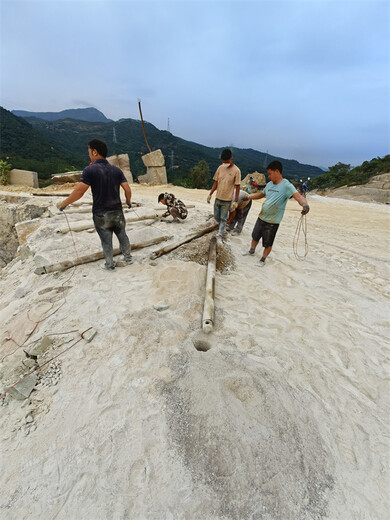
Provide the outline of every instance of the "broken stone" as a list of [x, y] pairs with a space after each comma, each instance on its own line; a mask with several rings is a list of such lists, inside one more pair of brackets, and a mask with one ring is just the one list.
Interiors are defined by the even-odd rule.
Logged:
[[42, 338], [33, 345], [29, 351], [29, 354], [33, 356], [40, 356], [48, 350], [52, 343], [51, 339], [47, 336], [43, 336]]
[[95, 336], [97, 333], [97, 331], [93, 328], [90, 329], [83, 333], [83, 339], [84, 339], [88, 342], [92, 341], [92, 340]]
[[31, 414], [28, 414], [26, 417], [26, 423], [28, 424], [33, 422], [33, 418]]
[[27, 368], [29, 369], [33, 369], [37, 367], [37, 361], [36, 363], [35, 359], [29, 358], [22, 360], [22, 365]]
[[161, 302], [154, 305], [154, 309], [156, 309], [158, 311], [162, 311], [167, 310], [170, 306], [166, 304]]
[[29, 397], [37, 382], [37, 374], [31, 374], [18, 383], [12, 388], [9, 390], [8, 394], [15, 399], [20, 400], [24, 400]]

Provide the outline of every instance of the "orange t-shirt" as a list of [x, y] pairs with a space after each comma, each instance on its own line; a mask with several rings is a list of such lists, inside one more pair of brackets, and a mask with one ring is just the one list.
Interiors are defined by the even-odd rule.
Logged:
[[216, 198], [225, 201], [231, 201], [233, 197], [234, 191], [234, 187], [241, 184], [241, 171], [237, 166], [233, 164], [227, 168], [223, 165], [219, 166], [213, 178], [218, 183], [216, 193]]

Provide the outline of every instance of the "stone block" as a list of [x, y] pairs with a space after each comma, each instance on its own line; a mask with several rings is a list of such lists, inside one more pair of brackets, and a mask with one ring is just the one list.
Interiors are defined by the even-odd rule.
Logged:
[[51, 178], [54, 184], [74, 183], [79, 182], [82, 174], [82, 171], [76, 171], [74, 172], [68, 172], [60, 174], [55, 174], [51, 175]]
[[12, 388], [9, 390], [8, 395], [18, 400], [24, 400], [29, 397], [37, 382], [37, 375], [35, 374], [31, 374], [24, 379], [18, 383]]
[[160, 149], [154, 151], [142, 156], [142, 160], [145, 166], [148, 167], [161, 167], [165, 166], [165, 160], [163, 155]]
[[128, 154], [122, 154], [116, 155], [116, 154], [109, 157], [107, 157], [107, 161], [111, 164], [121, 169], [123, 172], [126, 178], [129, 183], [133, 183], [133, 177], [130, 168], [130, 163]]
[[35, 219], [26, 221], [22, 222], [15, 223], [15, 227], [18, 238], [19, 244], [22, 245], [26, 243], [26, 237], [31, 233], [34, 231], [39, 228], [41, 223], [39, 219]]
[[38, 180], [38, 176], [37, 172], [30, 171], [17, 169], [12, 169], [10, 172], [9, 185], [19, 185], [32, 187], [37, 188], [39, 187]]
[[137, 180], [141, 183], [167, 184], [167, 177], [166, 170], [165, 166], [163, 167], [148, 167], [146, 175], [139, 176]]

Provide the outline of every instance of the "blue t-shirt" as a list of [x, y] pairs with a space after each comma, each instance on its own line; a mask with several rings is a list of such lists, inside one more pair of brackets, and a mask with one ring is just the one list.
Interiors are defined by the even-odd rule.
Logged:
[[271, 181], [267, 183], [263, 191], [266, 197], [266, 199], [263, 204], [259, 217], [262, 220], [269, 223], [279, 224], [283, 217], [287, 200], [297, 191], [293, 185], [286, 179], [282, 179], [278, 184], [275, 184]]
[[122, 205], [119, 193], [121, 183], [128, 182], [122, 171], [118, 167], [111, 165], [106, 159], [97, 159], [93, 164], [86, 167], [83, 171], [80, 181], [90, 186], [92, 191], [93, 199], [92, 213], [96, 213], [100, 211], [115, 210], [122, 210]]

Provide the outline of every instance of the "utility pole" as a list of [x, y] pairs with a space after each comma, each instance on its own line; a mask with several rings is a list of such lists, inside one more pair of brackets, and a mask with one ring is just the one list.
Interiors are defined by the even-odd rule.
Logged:
[[170, 119], [168, 116], [167, 127], [167, 131], [170, 132]]

